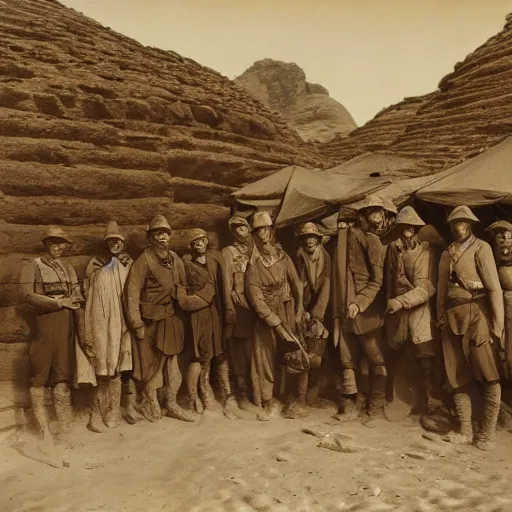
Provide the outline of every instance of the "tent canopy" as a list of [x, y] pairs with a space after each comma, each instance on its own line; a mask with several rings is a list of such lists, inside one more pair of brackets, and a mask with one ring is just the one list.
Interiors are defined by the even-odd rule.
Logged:
[[392, 154], [380, 152], [368, 152], [355, 157], [335, 167], [328, 170], [332, 172], [345, 172], [358, 173], [363, 172], [367, 173], [374, 172], [379, 172], [383, 175], [394, 176], [404, 178], [411, 176], [417, 175], [419, 171], [418, 166], [415, 160], [408, 158]]
[[428, 202], [452, 206], [460, 205], [477, 206], [485, 206], [499, 203], [512, 205], [512, 137], [510, 137], [476, 157], [467, 160], [447, 170], [444, 177], [420, 189], [417, 194], [418, 198]]

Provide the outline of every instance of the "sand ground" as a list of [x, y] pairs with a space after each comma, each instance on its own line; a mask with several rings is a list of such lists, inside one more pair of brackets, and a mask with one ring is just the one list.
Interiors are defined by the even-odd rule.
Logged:
[[[26, 458], [5, 442], [0, 449], [0, 511], [5, 512], [41, 512], [230, 511], [331, 511], [340, 510], [424, 512], [442, 510], [480, 511], [485, 512], [512, 511], [512, 464], [512, 434], [502, 430], [498, 434], [498, 448], [493, 453], [483, 452], [471, 446], [454, 446], [444, 442], [424, 439], [421, 427], [409, 420], [402, 423], [384, 422], [373, 429], [358, 423], [342, 426], [331, 418], [335, 408], [312, 409], [310, 418], [295, 420], [279, 418], [267, 423], [250, 420], [229, 420], [217, 413], [207, 413], [197, 423], [191, 424], [165, 418], [155, 423], [142, 422], [133, 426], [125, 424], [104, 434], [93, 434], [80, 425], [79, 433], [84, 445], [60, 452], [67, 466], [57, 469]], [[337, 444], [341, 452], [319, 447], [318, 443]], [[318, 436], [304, 433], [302, 429], [310, 429]]]

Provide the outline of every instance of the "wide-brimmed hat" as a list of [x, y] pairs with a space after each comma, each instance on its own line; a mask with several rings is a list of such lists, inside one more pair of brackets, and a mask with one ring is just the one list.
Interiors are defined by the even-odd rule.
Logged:
[[149, 225], [147, 229], [148, 233], [153, 231], [162, 230], [168, 232], [169, 234], [173, 232], [167, 220], [163, 215], [159, 214], [157, 214], [152, 220]]
[[269, 213], [265, 211], [259, 211], [261, 212], [256, 212], [253, 217], [252, 227], [255, 229], [265, 227], [271, 227], [273, 226], [273, 222], [271, 217]]
[[372, 209], [382, 209], [396, 215], [397, 213], [397, 209], [393, 202], [390, 199], [381, 197], [376, 194], [370, 194], [358, 205], [357, 210], [362, 211]]
[[207, 238], [207, 232], [200, 228], [193, 228], [188, 231], [187, 235], [189, 244], [193, 244], [191, 243], [201, 238]]
[[412, 206], [407, 206], [403, 207], [397, 215], [395, 220], [395, 224], [398, 225], [421, 226], [425, 226], [426, 224], [419, 216]]
[[116, 221], [110, 221], [107, 225], [103, 240], [106, 241], [110, 239], [117, 239], [123, 241], [125, 240], [121, 233], [120, 232], [118, 225]]
[[250, 231], [250, 226], [248, 222], [245, 218], [240, 216], [234, 215], [229, 219], [228, 224], [228, 228], [232, 229], [238, 226], [246, 226]]
[[450, 214], [447, 219], [448, 223], [456, 222], [458, 221], [462, 221], [474, 223], [479, 223], [480, 221], [474, 214], [468, 206], [462, 205], [464, 206], [457, 206]]
[[316, 224], [312, 222], [307, 222], [298, 227], [295, 233], [296, 237], [309, 236], [315, 236], [320, 238], [324, 237], [323, 236], [320, 232]]
[[62, 228], [58, 226], [50, 225], [45, 228], [41, 237], [41, 241], [43, 242], [47, 239], [53, 238], [55, 239], [59, 239], [70, 244], [74, 242], [65, 232]]

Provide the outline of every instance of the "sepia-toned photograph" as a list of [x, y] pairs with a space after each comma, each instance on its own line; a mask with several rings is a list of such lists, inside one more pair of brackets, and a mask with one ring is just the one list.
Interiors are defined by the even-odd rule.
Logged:
[[0, 0], [0, 512], [512, 512], [512, 19], [511, 0]]

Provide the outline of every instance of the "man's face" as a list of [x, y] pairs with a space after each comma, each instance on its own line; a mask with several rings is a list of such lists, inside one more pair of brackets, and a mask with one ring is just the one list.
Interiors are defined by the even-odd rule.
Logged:
[[495, 245], [501, 255], [507, 255], [511, 254], [512, 250], [512, 232], [508, 231], [498, 231], [495, 236]]
[[54, 239], [50, 238], [45, 240], [44, 244], [47, 252], [52, 259], [56, 259], [60, 258], [63, 254], [66, 248], [67, 244], [64, 240], [58, 239]]
[[116, 255], [120, 253], [121, 253], [124, 248], [124, 243], [121, 239], [117, 238], [110, 238], [107, 240], [107, 244], [109, 251], [112, 255]]
[[472, 232], [472, 227], [469, 222], [461, 221], [457, 221], [450, 224], [450, 230], [452, 234], [454, 241], [463, 241], [469, 237]]
[[379, 233], [383, 231], [385, 226], [385, 213], [383, 209], [371, 209], [366, 215], [366, 219], [368, 223], [370, 230], [376, 233]]
[[239, 225], [235, 226], [234, 231], [235, 235], [239, 238], [245, 239], [248, 238], [249, 234], [249, 230], [247, 226], [245, 225]]
[[261, 228], [256, 228], [254, 231], [255, 235], [261, 242], [266, 243], [270, 241], [271, 234], [271, 230], [270, 227], [259, 227]]
[[168, 249], [170, 242], [170, 233], [165, 230], [156, 230], [151, 232], [151, 240], [153, 244], [162, 249]]
[[208, 243], [208, 239], [206, 237], [202, 237], [192, 241], [191, 246], [192, 249], [196, 254], [203, 255], [206, 251]]
[[415, 227], [411, 226], [407, 226], [402, 233], [402, 237], [404, 240], [408, 240], [412, 239], [415, 236], [416, 232], [416, 231]]
[[308, 235], [301, 238], [301, 244], [304, 249], [307, 253], [314, 253], [314, 252], [320, 241], [318, 237], [313, 235]]

